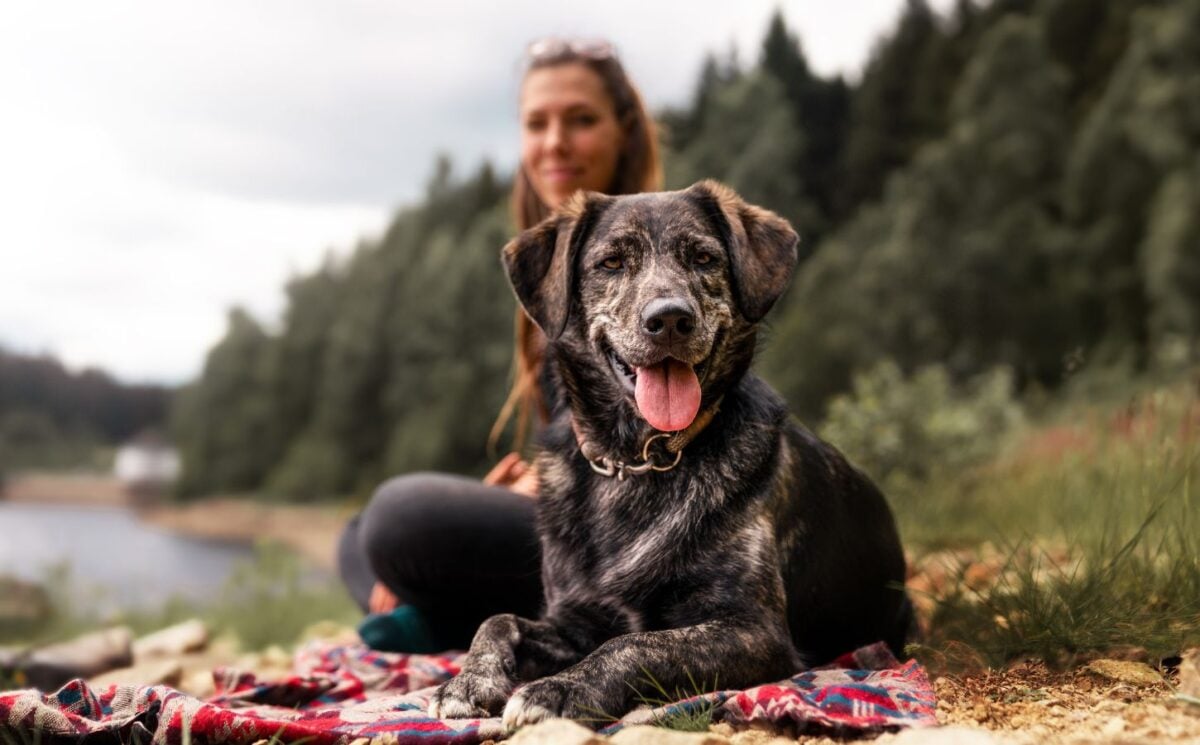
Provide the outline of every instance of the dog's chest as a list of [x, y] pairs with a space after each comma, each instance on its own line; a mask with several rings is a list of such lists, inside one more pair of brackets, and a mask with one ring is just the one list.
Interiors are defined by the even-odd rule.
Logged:
[[713, 482], [697, 475], [690, 478], [631, 477], [624, 480], [586, 475], [581, 478], [563, 465], [550, 470], [542, 517], [543, 533], [551, 581], [557, 579], [565, 585], [586, 586], [604, 594], [626, 596], [644, 594], [648, 588], [661, 583], [664, 578], [676, 575], [698, 543], [698, 533], [705, 511], [718, 500]]

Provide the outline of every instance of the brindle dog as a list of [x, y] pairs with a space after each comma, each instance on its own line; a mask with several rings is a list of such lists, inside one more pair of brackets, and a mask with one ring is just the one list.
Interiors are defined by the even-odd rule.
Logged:
[[899, 652], [909, 625], [910, 607], [902, 588], [905, 564], [893, 517], [878, 489], [835, 450], [791, 420], [782, 399], [749, 370], [758, 323], [783, 291], [797, 259], [797, 236], [784, 219], [747, 203], [719, 183], [701, 182], [682, 192], [616, 197], [581, 194], [555, 215], [509, 242], [502, 255], [518, 299], [549, 340], [548, 351], [568, 408], [543, 434], [537, 464], [542, 489], [538, 504], [546, 608], [539, 621], [501, 614], [482, 623], [459, 675], [438, 689], [429, 708], [435, 717], [502, 715], [507, 729], [559, 715], [587, 720], [624, 714], [652, 678], [670, 692], [703, 680], [734, 689], [779, 679], [881, 638]]

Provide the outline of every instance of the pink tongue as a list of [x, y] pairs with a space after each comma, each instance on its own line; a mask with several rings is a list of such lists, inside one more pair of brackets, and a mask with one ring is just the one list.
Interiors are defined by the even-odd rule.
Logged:
[[668, 432], [682, 430], [688, 427], [696, 417], [700, 407], [701, 393], [699, 382], [691, 366], [673, 359], [667, 359], [662, 363], [649, 368], [636, 368], [635, 398], [640, 413], [653, 428]]

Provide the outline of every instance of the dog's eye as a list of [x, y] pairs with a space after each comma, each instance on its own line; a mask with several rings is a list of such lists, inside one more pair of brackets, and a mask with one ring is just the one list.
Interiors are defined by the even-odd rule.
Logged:
[[624, 261], [619, 257], [615, 256], [611, 256], [604, 259], [600, 262], [600, 266], [605, 269], [611, 271], [618, 271], [624, 267]]
[[705, 252], [699, 252], [693, 259], [694, 264], [701, 266], [709, 265], [714, 261], [714, 257], [711, 253]]

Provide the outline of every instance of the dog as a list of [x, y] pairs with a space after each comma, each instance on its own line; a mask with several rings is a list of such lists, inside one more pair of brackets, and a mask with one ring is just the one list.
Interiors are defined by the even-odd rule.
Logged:
[[481, 624], [459, 674], [436, 690], [429, 709], [434, 717], [502, 716], [506, 730], [556, 716], [589, 721], [623, 714], [656, 684], [672, 692], [705, 680], [732, 689], [778, 680], [868, 643], [884, 640], [899, 654], [910, 623], [911, 608], [903, 589], [905, 562], [893, 517], [880, 491], [839, 453], [792, 420], [781, 397], [749, 370], [760, 321], [783, 292], [798, 258], [798, 236], [784, 218], [747, 203], [720, 183], [705, 180], [683, 191], [615, 197], [591, 193], [575, 195], [558, 213], [513, 239], [501, 254], [515, 295], [547, 337], [547, 359], [557, 377], [565, 410], [543, 432], [536, 461], [541, 488], [537, 511], [546, 606], [540, 620], [500, 614]]

